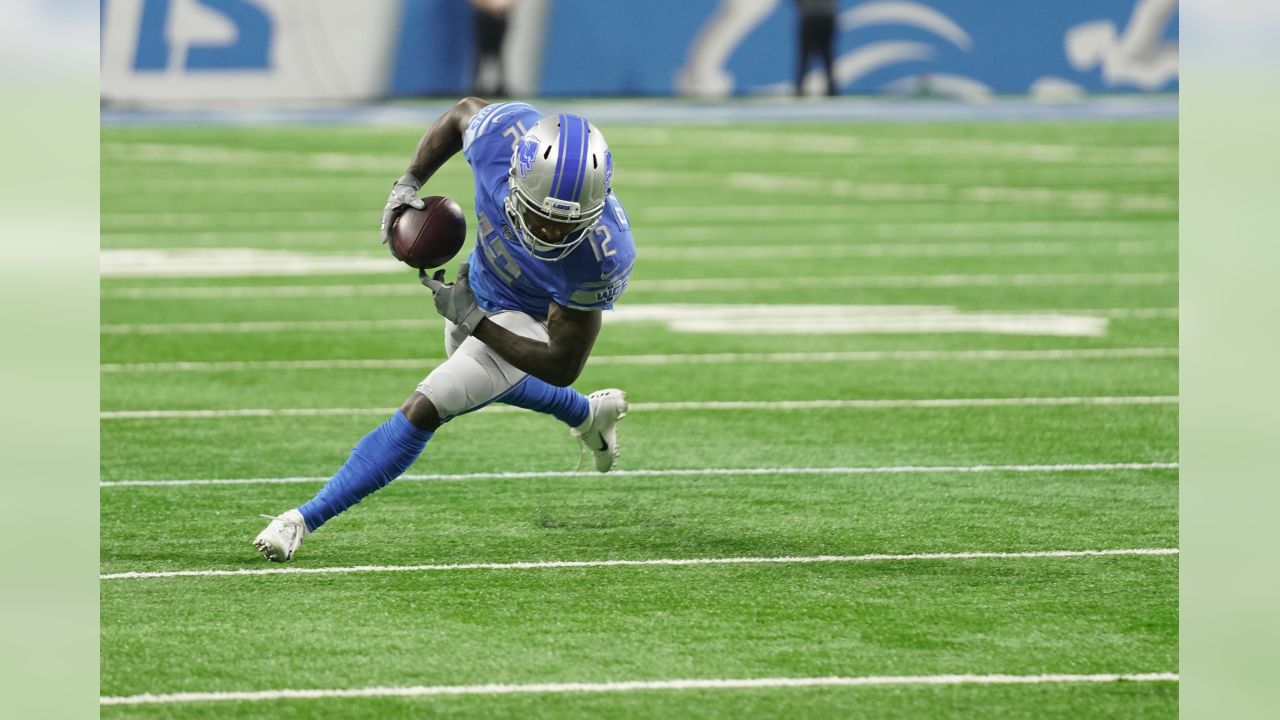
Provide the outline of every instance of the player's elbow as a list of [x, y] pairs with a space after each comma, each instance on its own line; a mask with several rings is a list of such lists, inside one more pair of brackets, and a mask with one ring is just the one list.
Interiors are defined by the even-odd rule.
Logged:
[[552, 385], [560, 387], [567, 387], [573, 384], [580, 376], [585, 364], [585, 358], [565, 358], [561, 357], [550, 363], [551, 367], [546, 371], [545, 376], [540, 378]]
[[455, 105], [454, 110], [458, 113], [470, 117], [492, 103], [476, 96], [468, 96], [459, 100]]
[[547, 372], [540, 378], [549, 384], [559, 387], [567, 387], [573, 384], [577, 380], [581, 373], [580, 369], [558, 367]]
[[468, 96], [459, 100], [447, 114], [448, 121], [457, 131], [460, 136], [464, 133], [472, 118], [482, 109], [491, 103], [478, 97]]

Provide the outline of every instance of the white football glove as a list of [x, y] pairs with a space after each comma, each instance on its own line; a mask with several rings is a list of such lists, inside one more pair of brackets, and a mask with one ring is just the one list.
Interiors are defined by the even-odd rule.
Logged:
[[426, 204], [417, 194], [421, 187], [421, 181], [411, 174], [405, 172], [395, 183], [382, 213], [380, 229], [381, 241], [385, 244], [389, 242], [389, 229], [396, 216], [406, 204], [421, 210]]
[[470, 288], [468, 276], [469, 264], [465, 262], [459, 266], [457, 280], [452, 285], [444, 282], [445, 270], [439, 269], [434, 276], [428, 276], [425, 269], [420, 269], [420, 281], [433, 292], [434, 302], [438, 313], [462, 329], [469, 335], [473, 333], [478, 325], [487, 315], [477, 304], [474, 294]]

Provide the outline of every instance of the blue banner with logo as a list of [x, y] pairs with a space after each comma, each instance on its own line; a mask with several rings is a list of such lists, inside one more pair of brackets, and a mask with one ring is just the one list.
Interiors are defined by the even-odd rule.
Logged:
[[[1177, 91], [1178, 84], [1178, 17], [1176, 0], [841, 0], [834, 22], [834, 76], [839, 92], [925, 94], [977, 99], [994, 94], [1030, 94], [1056, 97], [1103, 92]], [[705, 97], [788, 94], [796, 90], [800, 15], [793, 0], [646, 0], [642, 2], [600, 2], [596, 0], [519, 0], [508, 15], [505, 67], [521, 79], [511, 87], [517, 94], [560, 96], [617, 95], [681, 95]], [[464, 0], [407, 0], [390, 92], [397, 95], [453, 95], [472, 91], [474, 51], [470, 4]], [[823, 90], [826, 81], [815, 62], [801, 84], [808, 93]]]
[[[815, 64], [798, 74], [800, 13], [796, 0], [491, 0], [504, 20], [476, 25], [478, 9], [467, 0], [101, 0], [102, 34], [101, 76], [103, 100], [143, 106], [357, 102], [392, 96], [457, 96], [468, 93], [530, 97], [621, 95], [715, 97], [792, 94], [825, 92], [827, 77]], [[1178, 10], [1176, 0], [839, 0], [831, 17], [834, 84], [839, 93], [929, 95], [979, 100], [999, 93], [1064, 98], [1102, 92], [1176, 92], [1178, 85]], [[477, 62], [477, 38], [501, 42], [500, 58]]]

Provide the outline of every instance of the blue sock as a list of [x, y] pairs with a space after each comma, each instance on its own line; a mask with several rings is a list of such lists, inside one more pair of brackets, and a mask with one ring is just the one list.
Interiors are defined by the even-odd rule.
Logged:
[[588, 398], [570, 387], [557, 387], [532, 376], [528, 376], [498, 399], [503, 403], [552, 415], [571, 427], [577, 427], [587, 420], [590, 411]]
[[309, 530], [314, 531], [325, 522], [358, 502], [364, 497], [384, 486], [407, 470], [418, 457], [433, 433], [413, 426], [400, 410], [390, 419], [363, 437], [353, 449], [347, 461], [312, 499], [298, 508]]

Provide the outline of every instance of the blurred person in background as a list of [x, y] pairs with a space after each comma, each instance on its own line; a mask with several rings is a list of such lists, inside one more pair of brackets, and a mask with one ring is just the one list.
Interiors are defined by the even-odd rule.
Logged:
[[837, 92], [834, 74], [834, 41], [838, 0], [794, 0], [800, 15], [798, 38], [799, 46], [799, 59], [796, 72], [795, 91], [798, 97], [804, 95], [804, 81], [809, 65], [810, 58], [815, 54], [820, 57], [826, 74], [827, 96], [836, 96]]
[[470, 0], [473, 11], [473, 24], [475, 47], [475, 58], [472, 77], [472, 93], [476, 95], [507, 96], [502, 53], [508, 22], [508, 15], [517, 0]]

